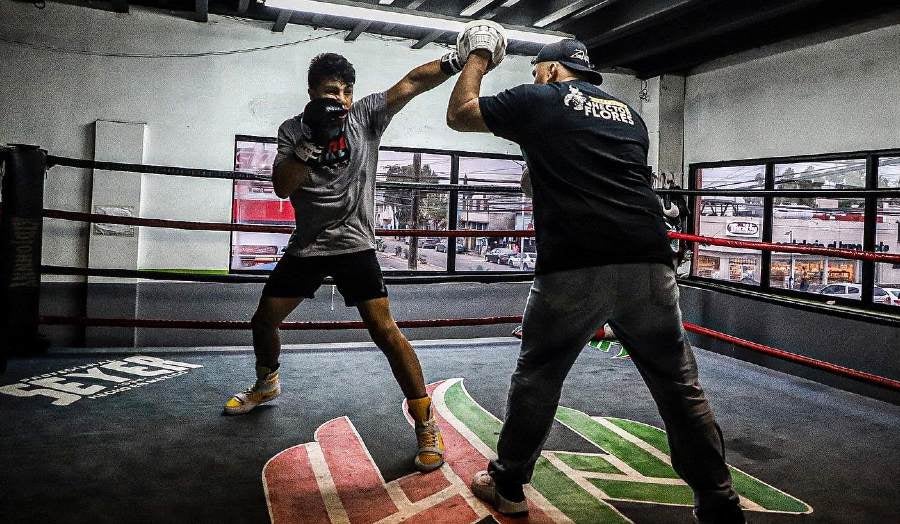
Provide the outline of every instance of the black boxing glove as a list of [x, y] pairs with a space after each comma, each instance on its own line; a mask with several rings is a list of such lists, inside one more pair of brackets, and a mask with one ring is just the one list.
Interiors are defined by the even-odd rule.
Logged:
[[345, 134], [345, 124], [348, 111], [336, 100], [329, 98], [319, 98], [309, 102], [301, 115], [301, 130], [302, 138], [295, 148], [295, 156], [305, 163], [311, 166], [336, 166], [345, 165], [349, 162], [350, 154], [350, 147]]
[[440, 60], [440, 68], [447, 76], [452, 76], [462, 71], [465, 60], [461, 60], [456, 50], [444, 54]]

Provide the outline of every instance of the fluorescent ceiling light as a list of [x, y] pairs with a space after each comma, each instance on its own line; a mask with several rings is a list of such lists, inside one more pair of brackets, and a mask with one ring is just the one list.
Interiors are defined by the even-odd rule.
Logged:
[[[408, 13], [341, 3], [332, 3], [310, 0], [266, 0], [265, 6], [303, 12], [402, 25], [457, 33], [461, 31], [466, 22], [452, 19], [432, 17]], [[542, 44], [552, 43], [561, 40], [565, 36], [507, 29], [507, 39]]]
[[494, 0], [477, 0], [460, 12], [460, 16], [467, 17], [471, 16], [490, 4]]
[[[536, 27], [544, 27], [550, 24], [574, 13], [580, 10], [590, 4], [591, 0], [581, 0], [573, 3], [556, 11], [537, 21], [533, 25]], [[602, 4], [607, 2], [600, 2]]]

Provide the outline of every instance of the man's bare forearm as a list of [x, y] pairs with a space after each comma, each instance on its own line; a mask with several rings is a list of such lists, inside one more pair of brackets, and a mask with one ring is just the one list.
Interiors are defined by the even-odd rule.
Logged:
[[416, 67], [407, 74], [408, 79], [417, 86], [417, 95], [434, 88], [450, 78], [440, 67], [440, 60], [435, 60]]
[[386, 99], [388, 107], [392, 112], [396, 112], [403, 108], [411, 99], [439, 85], [450, 78], [440, 67], [440, 60], [435, 60], [419, 66], [409, 72], [396, 84], [386, 92]]
[[478, 101], [480, 95], [482, 79], [486, 72], [491, 59], [484, 53], [476, 52], [470, 55], [453, 90], [449, 101], [447, 113], [447, 123], [452, 129], [460, 131], [487, 131], [482, 118]]
[[281, 198], [287, 198], [305, 182], [309, 175], [308, 170], [308, 166], [293, 157], [287, 157], [277, 165], [273, 173], [273, 184], [276, 195]]

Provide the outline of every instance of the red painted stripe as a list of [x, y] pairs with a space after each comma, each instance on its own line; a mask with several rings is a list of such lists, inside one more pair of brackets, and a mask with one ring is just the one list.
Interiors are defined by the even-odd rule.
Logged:
[[343, 503], [352, 524], [369, 524], [396, 513], [398, 509], [390, 498], [377, 467], [371, 460], [363, 444], [356, 434], [354, 427], [345, 416], [322, 425], [316, 433], [316, 439], [320, 444], [340, 498]]
[[263, 472], [266, 483], [273, 524], [290, 524], [298, 522], [297, 517], [302, 514], [304, 523], [313, 524], [329, 524], [330, 522], [305, 446], [295, 446], [284, 451], [265, 466]]
[[456, 495], [436, 505], [405, 520], [404, 524], [428, 524], [451, 523], [472, 523], [476, 522], [478, 516], [461, 495]]
[[[440, 410], [435, 409], [434, 412], [441, 430], [445, 445], [445, 460], [466, 485], [470, 485], [476, 473], [487, 468], [488, 458], [482, 454], [444, 418]], [[551, 518], [531, 501], [529, 501], [529, 515], [528, 522], [532, 524], [553, 522]], [[523, 520], [502, 515], [492, 510], [492, 514], [497, 522], [504, 524], [519, 523]], [[433, 395], [433, 390], [443, 382], [438, 382], [427, 387], [428, 394]]]
[[414, 503], [424, 499], [445, 489], [451, 485], [449, 481], [440, 470], [436, 470], [427, 474], [415, 474], [404, 477], [398, 480], [398, 485], [410, 501]]

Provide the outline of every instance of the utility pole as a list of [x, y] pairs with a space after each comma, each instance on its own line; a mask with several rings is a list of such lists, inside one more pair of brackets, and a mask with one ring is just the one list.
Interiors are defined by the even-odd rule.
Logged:
[[[416, 270], [418, 261], [418, 237], [411, 237], [408, 262], [408, 268], [411, 270]], [[413, 229], [418, 229], [419, 205], [419, 189], [412, 189], [412, 200], [411, 221]], [[414, 183], [419, 183], [421, 179], [421, 153], [413, 153], [413, 179]]]

